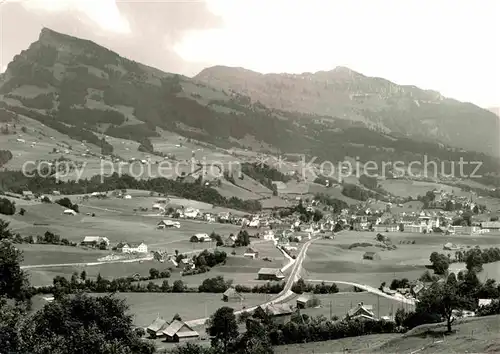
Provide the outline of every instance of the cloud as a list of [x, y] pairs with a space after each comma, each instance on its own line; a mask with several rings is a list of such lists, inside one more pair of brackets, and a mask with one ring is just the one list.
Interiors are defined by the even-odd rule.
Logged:
[[59, 32], [94, 41], [126, 57], [163, 70], [188, 74], [195, 74], [205, 65], [201, 63], [187, 63], [173, 51], [173, 47], [182, 40], [186, 32], [220, 27], [222, 23], [220, 18], [209, 11], [206, 3], [199, 1], [169, 2], [133, 1], [97, 0], [30, 0], [22, 2], [12, 1], [3, 4], [0, 8], [3, 24], [0, 40], [0, 67], [11, 61], [14, 56], [36, 41], [42, 28], [47, 27]]

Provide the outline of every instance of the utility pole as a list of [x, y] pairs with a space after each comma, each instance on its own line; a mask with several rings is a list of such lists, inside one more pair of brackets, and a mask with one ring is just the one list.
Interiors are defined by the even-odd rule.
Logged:
[[380, 320], [380, 297], [381, 296], [377, 295], [377, 305], [378, 317]]

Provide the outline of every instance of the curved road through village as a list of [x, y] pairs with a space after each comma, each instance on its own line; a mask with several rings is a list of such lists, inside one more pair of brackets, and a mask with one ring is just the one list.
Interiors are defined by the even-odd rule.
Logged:
[[[235, 314], [239, 314], [243, 312], [247, 312], [255, 310], [259, 306], [282, 302], [283, 302], [295, 294], [291, 290], [293, 283], [297, 281], [300, 277], [300, 271], [302, 267], [302, 263], [306, 256], [307, 250], [311, 243], [317, 239], [311, 239], [304, 244], [301, 250], [295, 260], [291, 260], [292, 266], [292, 270], [287, 280], [284, 288], [274, 299], [267, 302], [263, 304], [235, 312]], [[191, 326], [199, 326], [204, 324], [208, 318], [201, 318], [196, 320], [186, 321], [187, 324]]]
[[[287, 259], [291, 261], [282, 269], [285, 270], [291, 267], [292, 269], [284, 288], [275, 298], [263, 304], [235, 312], [235, 314], [239, 314], [243, 312], [254, 311], [257, 307], [277, 303], [284, 302], [295, 294], [291, 290], [293, 285], [300, 277], [300, 272], [302, 268], [302, 264], [304, 260], [309, 246], [318, 238], [314, 238], [306, 242], [297, 256], [296, 259], [292, 259], [282, 251]], [[401, 296], [394, 296], [386, 294], [379, 290], [368, 285], [342, 281], [328, 280], [307, 279], [308, 282], [319, 282], [343, 284], [357, 287], [371, 293], [396, 301], [411, 305], [415, 305], [415, 301], [412, 299], [408, 299]], [[138, 259], [107, 261], [102, 262], [80, 263], [54, 264], [29, 265], [21, 266], [22, 269], [28, 269], [65, 266], [94, 266], [112, 263], [122, 263], [143, 261], [152, 259], [152, 257]], [[185, 322], [191, 326], [199, 326], [204, 324], [208, 318], [201, 318], [199, 319], [192, 320]], [[201, 252], [201, 250], [186, 252], [191, 253]]]
[[[260, 306], [265, 306], [270, 304], [284, 302], [295, 294], [291, 290], [292, 286], [300, 277], [300, 272], [302, 268], [302, 264], [304, 260], [309, 247], [317, 238], [307, 241], [302, 248], [295, 260], [290, 260], [289, 266], [293, 267], [289, 277], [286, 282], [284, 289], [273, 299], [263, 304], [235, 312], [235, 314], [239, 314], [243, 312], [253, 311]], [[412, 299], [408, 299], [403, 297], [388, 295], [377, 289], [368, 285], [360, 284], [351, 282], [326, 280], [325, 283], [327, 282], [354, 286], [374, 294], [396, 301], [411, 305], [415, 305], [415, 301]], [[197, 319], [185, 322], [191, 326], [199, 326], [204, 324], [208, 318]], [[323, 282], [323, 280], [306, 280], [310, 282]]]

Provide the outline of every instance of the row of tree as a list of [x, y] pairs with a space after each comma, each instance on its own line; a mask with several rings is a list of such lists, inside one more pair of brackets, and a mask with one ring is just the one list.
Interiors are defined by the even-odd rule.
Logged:
[[306, 283], [302, 278], [293, 284], [291, 289], [294, 293], [299, 294], [305, 293], [324, 294], [333, 294], [339, 292], [338, 286], [334, 283], [330, 285], [325, 284], [325, 282], [320, 282], [322, 283], [314, 285]]
[[[161, 271], [155, 268], [151, 268], [149, 272], [149, 276], [132, 276], [113, 279], [105, 279], [99, 273], [95, 280], [88, 278], [85, 271], [79, 274], [75, 272], [69, 280], [61, 276], [56, 276], [53, 280], [53, 285], [38, 287], [30, 289], [31, 294], [53, 294], [57, 296], [82, 292], [91, 293], [123, 292], [140, 293], [150, 292], [155, 293], [159, 292], [166, 293], [191, 293], [195, 292], [214, 293], [222, 293], [232, 286], [232, 281], [227, 281], [221, 276], [205, 279], [201, 285], [197, 287], [189, 287], [181, 280], [176, 280], [171, 284], [164, 278], [170, 278], [171, 274], [169, 270], [165, 270]], [[269, 282], [264, 284], [251, 287], [243, 285], [235, 285], [234, 287], [237, 292], [244, 293], [259, 293], [276, 294], [281, 292], [284, 288], [284, 282]], [[150, 281], [156, 279], [165, 279], [161, 284]]]
[[500, 261], [500, 248], [496, 247], [481, 249], [478, 247], [465, 250], [456, 251], [454, 258], [448, 253], [447, 255], [434, 252], [430, 255], [430, 260], [435, 273], [443, 276], [448, 271], [450, 263], [457, 262], [465, 262], [467, 270], [472, 270], [479, 273], [482, 269], [483, 264], [491, 263]]
[[429, 323], [434, 323], [446, 321], [448, 331], [451, 331], [452, 325], [456, 318], [460, 318], [462, 310], [477, 311], [479, 298], [499, 300], [500, 294], [500, 287], [493, 279], [488, 279], [485, 283], [481, 283], [474, 271], [470, 270], [456, 277], [454, 273], [450, 273], [444, 280], [440, 279], [434, 282], [428, 287], [419, 293], [418, 300], [415, 311], [407, 312], [400, 310], [396, 317], [398, 324], [410, 328]]
[[26, 176], [20, 171], [2, 171], [0, 174], [0, 183], [5, 190], [20, 194], [24, 190], [30, 190], [35, 193], [42, 194], [47, 194], [57, 190], [66, 195], [79, 194], [85, 194], [95, 192], [103, 192], [111, 190], [132, 189], [148, 190], [167, 195], [174, 195], [183, 198], [196, 200], [220, 206], [252, 212], [259, 211], [262, 207], [259, 201], [255, 200], [243, 200], [235, 197], [227, 198], [223, 197], [218, 191], [213, 188], [198, 184], [189, 183], [161, 177], [140, 180], [128, 175], [119, 175], [116, 173], [110, 176], [95, 176], [89, 179], [83, 179], [76, 181], [69, 181], [65, 182], [57, 180], [55, 177], [42, 177], [36, 173], [32, 176]]

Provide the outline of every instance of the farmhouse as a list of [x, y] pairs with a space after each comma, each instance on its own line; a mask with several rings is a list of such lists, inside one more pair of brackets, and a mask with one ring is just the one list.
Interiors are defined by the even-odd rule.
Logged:
[[500, 230], [500, 222], [498, 221], [488, 221], [490, 222], [485, 222], [481, 223], [481, 228], [484, 229], [495, 231], [496, 231]]
[[34, 194], [33, 196], [33, 192], [29, 191], [23, 191], [22, 194], [25, 199], [29, 199], [33, 198]]
[[259, 252], [254, 249], [255, 248], [249, 247], [245, 250], [244, 257], [248, 257], [253, 259], [258, 258], [258, 256]]
[[364, 305], [361, 301], [356, 307], [349, 310], [346, 316], [346, 319], [364, 318], [365, 319], [376, 320], [375, 314], [373, 312], [373, 306], [371, 305]]
[[258, 317], [260, 313], [261, 314], [268, 314], [276, 324], [285, 324], [290, 321], [291, 316], [293, 311], [289, 304], [283, 303], [285, 304], [276, 304], [272, 303], [267, 305], [259, 305], [254, 312], [254, 316], [256, 313]]
[[[191, 242], [206, 242], [211, 241], [211, 239], [209, 235], [205, 233], [197, 233], [191, 237]], [[198, 241], [195, 241], [196, 240]]]
[[404, 227], [403, 232], [410, 233], [423, 233], [423, 230], [427, 228], [423, 225], [420, 225], [410, 224], [408, 225], [404, 225]]
[[277, 281], [284, 279], [284, 275], [281, 271], [280, 269], [268, 268], [261, 268], [258, 273], [258, 280], [279, 280]]
[[165, 335], [163, 332], [169, 325], [167, 321], [162, 318], [158, 317], [155, 321], [146, 328], [146, 332], [150, 335], [151, 338], [155, 338], [162, 337]]
[[244, 299], [242, 295], [235, 290], [236, 289], [232, 287], [228, 289], [223, 293], [223, 301], [227, 302], [232, 301], [241, 301]]
[[197, 218], [200, 213], [201, 212], [197, 209], [191, 208], [186, 208], [183, 213], [183, 216], [184, 218], [193, 219]]
[[165, 210], [165, 208], [160, 204], [155, 203], [155, 204], [152, 205], [152, 210], [155, 211], [164, 212]]
[[382, 224], [377, 224], [379, 225], [374, 225], [373, 228], [375, 232], [396, 232], [400, 229], [399, 228], [396, 224], [390, 224], [386, 225]]
[[482, 307], [491, 305], [493, 301], [492, 299], [478, 299], [478, 307]]
[[461, 248], [456, 245], [450, 242], [449, 242], [445, 244], [444, 243], [443, 250], [453, 251], [451, 250], [461, 250], [459, 249]]
[[411, 293], [413, 296], [417, 296], [425, 287], [423, 283], [419, 282], [416, 285], [411, 288]]
[[195, 331], [189, 326], [185, 322], [178, 320], [174, 320], [163, 332], [166, 337], [167, 342], [181, 342], [196, 339], [199, 337], [199, 333]]
[[105, 192], [93, 192], [92, 194], [91, 192], [91, 197], [102, 197], [106, 196], [107, 193]]
[[148, 249], [147, 245], [143, 242], [135, 243], [124, 243], [120, 242], [117, 246], [116, 248], [118, 252], [125, 253], [147, 253]]
[[274, 230], [266, 230], [263, 235], [263, 238], [264, 240], [273, 241], [275, 240], [275, 235], [273, 231]]
[[109, 240], [107, 237], [93, 236], [85, 236], [82, 242], [81, 241], [81, 245], [86, 246], [95, 246], [99, 245], [104, 242], [107, 245], [105, 246], [109, 246], [110, 241]]
[[70, 215], [74, 216], [77, 215], [76, 211], [75, 211], [71, 209], [65, 209], [63, 212], [64, 215]]
[[365, 253], [363, 256], [363, 259], [368, 260], [379, 260], [381, 259], [378, 253], [370, 251], [366, 252]]
[[178, 221], [166, 220], [162, 220], [157, 224], [157, 228], [159, 229], [172, 228], [180, 228], [180, 224]]
[[313, 295], [307, 294], [303, 294], [297, 298], [296, 303], [297, 308], [302, 309], [313, 307], [319, 305], [319, 301], [314, 298]]
[[224, 245], [227, 247], [233, 247], [235, 246], [236, 236], [235, 236], [232, 234], [224, 241]]

